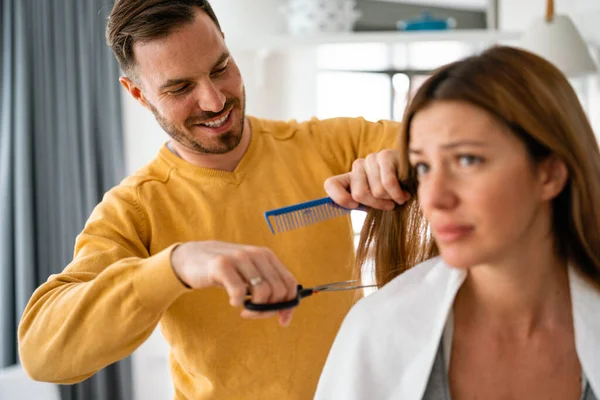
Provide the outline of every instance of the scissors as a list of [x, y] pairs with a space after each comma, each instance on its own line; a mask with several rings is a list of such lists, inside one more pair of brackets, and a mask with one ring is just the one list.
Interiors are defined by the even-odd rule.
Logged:
[[301, 285], [297, 285], [297, 293], [296, 298], [288, 301], [275, 303], [261, 304], [252, 303], [250, 299], [246, 300], [244, 303], [244, 307], [249, 310], [256, 311], [273, 311], [291, 308], [298, 306], [301, 299], [308, 297], [316, 293], [322, 292], [354, 290], [364, 288], [377, 287], [377, 285], [356, 285], [357, 280], [348, 280], [350, 281], [336, 282], [310, 288], [305, 288]]

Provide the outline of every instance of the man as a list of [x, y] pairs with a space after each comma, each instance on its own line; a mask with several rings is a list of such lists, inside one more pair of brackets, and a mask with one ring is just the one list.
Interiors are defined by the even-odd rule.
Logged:
[[[217, 19], [206, 0], [119, 0], [113, 8], [107, 28], [107, 39], [126, 75], [120, 82], [139, 103], [151, 110], [172, 140], [161, 149], [155, 160], [108, 192], [93, 212], [76, 243], [74, 259], [61, 274], [52, 276], [34, 293], [22, 317], [19, 332], [19, 347], [22, 364], [33, 379], [70, 384], [83, 380], [105, 366], [130, 354], [147, 338], [159, 323], [170, 346], [170, 363], [177, 399], [311, 399], [324, 361], [340, 323], [352, 303], [353, 294], [338, 293], [308, 300], [295, 312], [294, 323], [286, 329], [269, 319], [273, 314], [238, 311], [249, 290], [254, 303], [278, 302], [295, 297], [297, 283], [313, 285], [348, 279], [353, 257], [352, 231], [348, 218], [336, 219], [280, 235], [272, 235], [262, 217], [263, 211], [323, 196], [323, 182], [327, 177], [348, 172], [356, 159], [374, 151], [393, 146], [399, 126], [391, 122], [370, 123], [360, 119], [338, 119], [300, 123], [268, 121], [245, 116], [244, 88], [240, 72], [227, 48]], [[279, 312], [279, 324], [289, 326], [292, 310]], [[404, 196], [398, 186], [396, 196]]]

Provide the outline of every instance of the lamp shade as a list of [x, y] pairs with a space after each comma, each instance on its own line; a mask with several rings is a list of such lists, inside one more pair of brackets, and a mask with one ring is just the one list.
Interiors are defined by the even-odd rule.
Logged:
[[544, 58], [552, 63], [562, 71], [567, 77], [575, 77], [591, 73], [596, 72], [597, 68], [590, 54], [588, 46], [569, 17], [565, 15], [556, 15], [549, 21], [541, 18], [533, 23], [529, 29], [524, 32], [520, 39], [520, 47], [530, 51]]

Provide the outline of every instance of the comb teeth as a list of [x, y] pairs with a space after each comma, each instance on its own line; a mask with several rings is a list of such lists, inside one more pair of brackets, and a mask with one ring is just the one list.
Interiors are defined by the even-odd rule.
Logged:
[[265, 212], [265, 217], [272, 233], [281, 233], [296, 229], [326, 220], [349, 214], [352, 210], [340, 206], [333, 202], [329, 197], [310, 201]]

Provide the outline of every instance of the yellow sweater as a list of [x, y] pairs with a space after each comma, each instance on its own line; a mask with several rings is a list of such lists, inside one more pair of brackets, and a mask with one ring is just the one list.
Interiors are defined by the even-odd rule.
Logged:
[[226, 292], [221, 289], [190, 290], [185, 288], [174, 274], [170, 262], [170, 253], [177, 242], [215, 240], [271, 247], [302, 285], [309, 286], [348, 279], [354, 255], [351, 225], [348, 218], [339, 218], [280, 235], [272, 235], [263, 217], [264, 211], [324, 196], [323, 183], [327, 177], [348, 171], [355, 159], [380, 149], [394, 147], [399, 125], [391, 122], [369, 123], [362, 119], [312, 120], [304, 123], [270, 121], [251, 118], [252, 138], [248, 150], [233, 173], [195, 167], [178, 158], [163, 146], [155, 160], [108, 192], [92, 213], [83, 231], [77, 238], [73, 261], [61, 274], [53, 275], [32, 296], [23, 315], [19, 329], [19, 349], [23, 366], [33, 379], [61, 383], [74, 383], [85, 379], [107, 365], [127, 356], [142, 344], [160, 322], [163, 334], [170, 345], [170, 363], [177, 399], [312, 399], [323, 364], [342, 319], [351, 306], [354, 293], [324, 293], [304, 300], [297, 309], [290, 327], [282, 329], [275, 320], [245, 320], [239, 317], [240, 309], [229, 307]]

